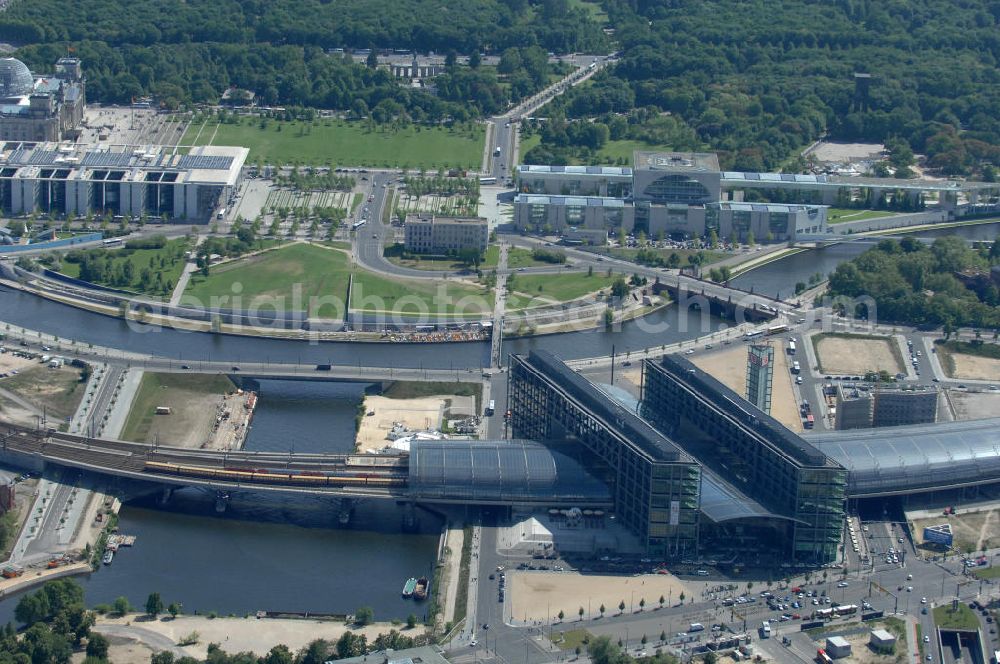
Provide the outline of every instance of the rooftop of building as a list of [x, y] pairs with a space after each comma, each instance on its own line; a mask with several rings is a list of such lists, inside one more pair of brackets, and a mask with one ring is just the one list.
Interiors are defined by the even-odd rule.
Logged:
[[515, 203], [538, 204], [557, 206], [615, 207], [624, 207], [631, 204], [620, 198], [608, 197], [589, 197], [558, 195], [526, 194], [522, 193], [515, 196]]
[[517, 167], [518, 174], [571, 174], [583, 177], [600, 177], [604, 178], [617, 176], [631, 178], [633, 171], [631, 167], [605, 166], [575, 166], [553, 165], [526, 165], [522, 164]]
[[635, 169], [678, 171], [719, 172], [720, 168], [716, 153], [672, 152], [635, 151], [633, 161]]
[[595, 385], [569, 367], [555, 355], [547, 351], [533, 350], [526, 356], [516, 356], [537, 371], [543, 374], [596, 418], [603, 421], [609, 429], [617, 433], [621, 438], [637, 447], [653, 461], [691, 463], [695, 461], [675, 443], [664, 436], [627, 408], [612, 399]]
[[0, 168], [17, 168], [17, 177], [36, 177], [39, 171], [46, 168], [69, 169], [71, 173], [70, 179], [87, 176], [94, 171], [116, 170], [124, 172], [123, 180], [141, 180], [146, 171], [169, 171], [184, 173], [184, 182], [200, 184], [234, 185], [249, 153], [248, 148], [232, 146], [198, 146], [190, 148], [185, 155], [176, 146], [102, 144], [82, 144], [67, 142], [27, 142], [7, 141], [0, 143]]
[[829, 467], [838, 465], [821, 451], [787, 428], [770, 415], [762, 411], [715, 378], [697, 367], [685, 358], [677, 355], [664, 355], [658, 366], [687, 386], [709, 405], [721, 411], [729, 419], [741, 427], [751, 432], [760, 440], [771, 446], [800, 465], [814, 467]]
[[709, 204], [710, 207], [717, 205], [719, 209], [750, 212], [789, 213], [823, 209], [830, 206], [816, 205], [794, 204], [760, 203], [723, 201], [716, 204]]
[[405, 224], [484, 224], [488, 221], [482, 217], [466, 217], [435, 215], [436, 214], [425, 212], [418, 212], [416, 213], [408, 213], [405, 218]]
[[803, 434], [810, 443], [848, 469], [848, 495], [858, 496], [903, 493], [995, 481], [1000, 472], [1000, 418], [850, 430]]

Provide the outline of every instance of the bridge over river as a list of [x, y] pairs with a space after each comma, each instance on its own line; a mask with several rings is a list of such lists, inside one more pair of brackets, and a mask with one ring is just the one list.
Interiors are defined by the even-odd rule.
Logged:
[[611, 500], [606, 486], [568, 456], [531, 441], [414, 441], [409, 455], [284, 453], [260, 451], [217, 451], [168, 447], [63, 433], [50, 429], [34, 429], [0, 422], [0, 461], [42, 472], [49, 463], [166, 488], [186, 486], [199, 487], [223, 493], [236, 491], [308, 494], [341, 499], [380, 498], [406, 502], [555, 507], [610, 507]]

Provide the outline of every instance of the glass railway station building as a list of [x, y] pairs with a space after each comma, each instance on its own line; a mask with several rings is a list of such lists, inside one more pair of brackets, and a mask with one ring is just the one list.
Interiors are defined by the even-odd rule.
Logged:
[[86, 216], [160, 217], [170, 221], [202, 223], [207, 221], [219, 207], [225, 207], [237, 191], [249, 149], [241, 147], [211, 146], [192, 147], [186, 151], [174, 146], [89, 145], [72, 143], [7, 141], [0, 143], [0, 210], [4, 215], [43, 214]]
[[[582, 504], [598, 505], [604, 499], [619, 521], [641, 540], [649, 555], [677, 561], [698, 556], [756, 564], [823, 565], [838, 559], [848, 501], [934, 492], [973, 493], [1000, 485], [1000, 419], [797, 435], [679, 355], [643, 361], [641, 399], [637, 400], [618, 388], [592, 383], [549, 352], [536, 351], [512, 357], [507, 381], [511, 434], [520, 441], [531, 439], [533, 464], [521, 465], [524, 442], [518, 442], [508, 479], [532, 487], [522, 502], [544, 506], [546, 486], [559, 487], [554, 494], [581, 493]], [[470, 492], [478, 480], [467, 470], [460, 470], [453, 481], [456, 492]], [[494, 451], [481, 451], [485, 464], [493, 464]], [[489, 496], [468, 496], [475, 502], [490, 502]], [[497, 486], [495, 478], [484, 485], [487, 493]], [[519, 502], [508, 486], [508, 504]], [[453, 483], [436, 474], [436, 485]], [[531, 485], [528, 479], [534, 474], [543, 479]], [[594, 480], [607, 487], [603, 496]]]

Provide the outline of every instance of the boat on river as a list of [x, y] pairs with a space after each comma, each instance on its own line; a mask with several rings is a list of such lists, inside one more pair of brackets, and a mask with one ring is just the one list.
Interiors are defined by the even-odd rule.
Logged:
[[417, 579], [411, 576], [404, 584], [402, 592], [402, 598], [410, 598], [413, 596], [417, 583]]

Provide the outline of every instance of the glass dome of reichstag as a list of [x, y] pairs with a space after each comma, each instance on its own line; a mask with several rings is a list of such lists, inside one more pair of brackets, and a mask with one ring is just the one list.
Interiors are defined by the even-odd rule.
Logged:
[[5, 98], [17, 97], [30, 94], [33, 88], [33, 78], [27, 66], [22, 62], [13, 57], [0, 58], [0, 97]]

